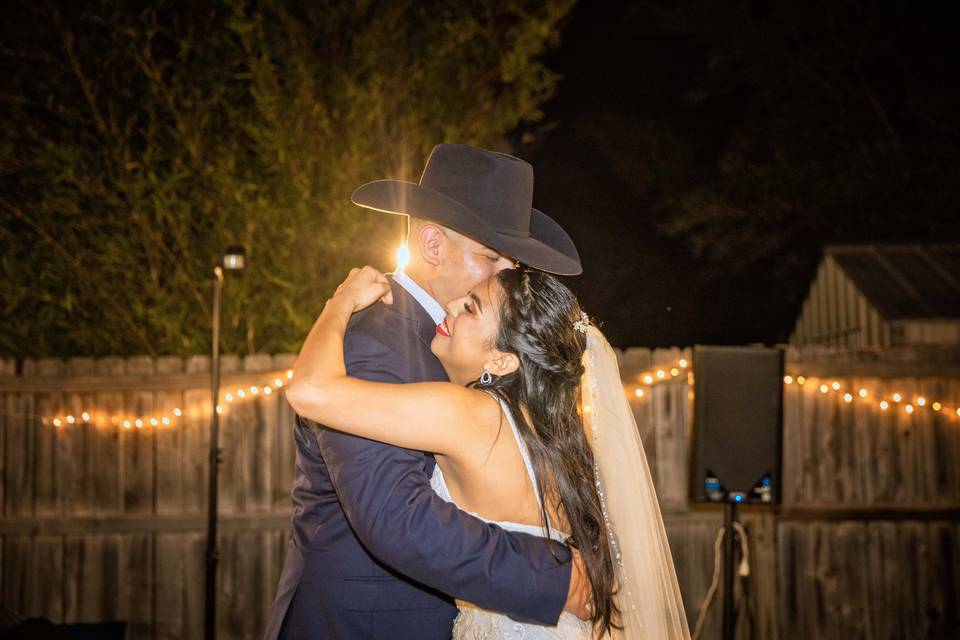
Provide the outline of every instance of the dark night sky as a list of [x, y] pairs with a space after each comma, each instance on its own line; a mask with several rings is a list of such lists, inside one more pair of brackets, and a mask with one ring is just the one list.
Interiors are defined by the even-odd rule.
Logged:
[[[744, 328], [731, 296], [748, 282], [711, 282], [711, 289], [704, 291], [697, 262], [684, 241], [661, 234], [648, 202], [628, 186], [607, 161], [609, 153], [643, 153], [622, 144], [615, 127], [605, 127], [612, 112], [627, 120], [658, 117], [680, 109], [686, 85], [702, 63], [700, 52], [682, 39], [652, 32], [636, 33], [636, 23], [623, 21], [629, 2], [581, 2], [570, 17], [561, 46], [549, 63], [563, 78], [555, 96], [544, 108], [546, 129], [528, 149], [521, 147], [517, 152], [535, 165], [537, 206], [560, 221], [577, 242], [585, 272], [572, 283], [588, 312], [597, 315], [614, 344], [654, 346], [689, 345], [695, 343], [737, 343], [775, 339], [779, 326], [760, 336]], [[714, 135], [708, 125], [697, 131], [702, 136]], [[712, 112], [710, 118], [721, 118], [725, 114]], [[648, 73], [638, 78], [638, 67]], [[684, 116], [677, 114], [673, 119], [679, 123]]]
[[[572, 282], [587, 311], [599, 317], [614, 344], [654, 346], [713, 344], [773, 343], [787, 339], [806, 290], [795, 284], [790, 295], [773, 297], [777, 282], [764, 273], [762, 263], [740, 274], [727, 274], [694, 255], [686, 241], [664, 236], [648, 190], [632, 188], [631, 181], [656, 181], [656, 168], [643, 165], [644, 149], [631, 146], [631, 128], [658, 121], [699, 141], [705, 167], [745, 108], [737, 94], [692, 108], [687, 99], [694, 78], [710, 63], [709, 53], [697, 42], [658, 27], [655, 19], [622, 2], [580, 2], [568, 19], [561, 45], [548, 61], [563, 78], [554, 97], [544, 107], [545, 119], [516, 133], [516, 153], [533, 163], [536, 176], [535, 205], [561, 222], [578, 244], [586, 272]], [[929, 238], [851, 232], [803, 246], [797, 282], [809, 282], [822, 245], [829, 242], [924, 241]], [[637, 175], [629, 176], [611, 166], [610, 157], [618, 155], [639, 157]]]

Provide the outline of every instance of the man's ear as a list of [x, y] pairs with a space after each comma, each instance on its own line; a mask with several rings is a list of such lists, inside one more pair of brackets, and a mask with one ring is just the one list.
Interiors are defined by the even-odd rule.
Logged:
[[431, 224], [424, 224], [419, 231], [417, 240], [420, 253], [424, 260], [429, 264], [437, 267], [442, 262], [444, 245], [447, 240], [445, 236], [438, 226]]
[[491, 374], [498, 376], [502, 376], [510, 374], [519, 369], [520, 363], [518, 356], [512, 353], [507, 353], [499, 351], [495, 351], [494, 355], [484, 363], [485, 369], [489, 370]]

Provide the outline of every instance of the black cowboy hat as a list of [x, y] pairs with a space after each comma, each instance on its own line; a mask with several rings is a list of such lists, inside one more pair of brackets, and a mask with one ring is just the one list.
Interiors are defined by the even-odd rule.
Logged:
[[559, 275], [579, 275], [582, 270], [577, 250], [567, 233], [551, 218], [532, 207], [533, 185], [533, 168], [529, 163], [509, 155], [460, 144], [440, 144], [435, 147], [428, 159], [419, 183], [394, 180], [380, 180], [364, 184], [353, 192], [350, 200], [357, 205], [388, 213], [409, 215], [439, 223], [465, 235], [499, 252], [531, 267]]

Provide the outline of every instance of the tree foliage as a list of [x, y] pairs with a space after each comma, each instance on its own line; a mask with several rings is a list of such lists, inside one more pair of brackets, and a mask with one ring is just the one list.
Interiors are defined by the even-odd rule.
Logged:
[[570, 8], [570, 0], [453, 2], [375, 1], [179, 3], [94, 2], [72, 5], [24, 1], [8, 9], [0, 40], [0, 101], [6, 114], [0, 123], [0, 294], [5, 320], [0, 329], [0, 352], [18, 356], [206, 353], [209, 349], [210, 285], [213, 264], [226, 245], [244, 244], [250, 266], [225, 284], [223, 345], [231, 353], [294, 351], [322, 303], [348, 267], [362, 260], [389, 267], [401, 233], [397, 217], [366, 213], [348, 202], [351, 189], [372, 178], [395, 177], [415, 180], [432, 145], [445, 140], [501, 147], [504, 135], [522, 121], [536, 120], [557, 79], [540, 60], [558, 37], [558, 24]]
[[[612, 306], [624, 319], [618, 326], [624, 341], [651, 340], [648, 333], [635, 333], [644, 325], [662, 341], [781, 341], [788, 337], [825, 244], [957, 242], [960, 238], [960, 94], [955, 78], [960, 77], [960, 49], [956, 45], [958, 14], [956, 3], [855, 0], [705, 2], [701, 0], [628, 0], [618, 6], [607, 51], [632, 60], [614, 84], [617, 100], [607, 98], [604, 78], [595, 80], [600, 98], [584, 108], [573, 109], [564, 125], [578, 135], [578, 148], [596, 154], [616, 186], [624, 209], [643, 217], [636, 227], [657, 239], [645, 240], [644, 253], [665, 252], [642, 275], [626, 272], [610, 291], [634, 290], [637, 306]], [[668, 314], [655, 315], [650, 295], [682, 309], [671, 289], [689, 291], [681, 330], [670, 328]], [[670, 258], [683, 263], [684, 275], [663, 267]], [[567, 42], [574, 42], [576, 23], [572, 20]]]

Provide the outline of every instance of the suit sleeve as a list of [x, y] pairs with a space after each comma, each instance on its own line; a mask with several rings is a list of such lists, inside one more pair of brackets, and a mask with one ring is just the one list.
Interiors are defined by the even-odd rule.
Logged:
[[[399, 448], [320, 427], [313, 430], [347, 519], [361, 542], [373, 556], [397, 571], [432, 588], [490, 610], [502, 612], [519, 621], [555, 625], [565, 603], [571, 572], [569, 549], [559, 543], [529, 535], [507, 531], [472, 516], [440, 498], [432, 489], [424, 471], [425, 453]], [[389, 366], [400, 356], [378, 341], [362, 333], [348, 331], [344, 346], [348, 375], [375, 381], [401, 383], [401, 376]]]

